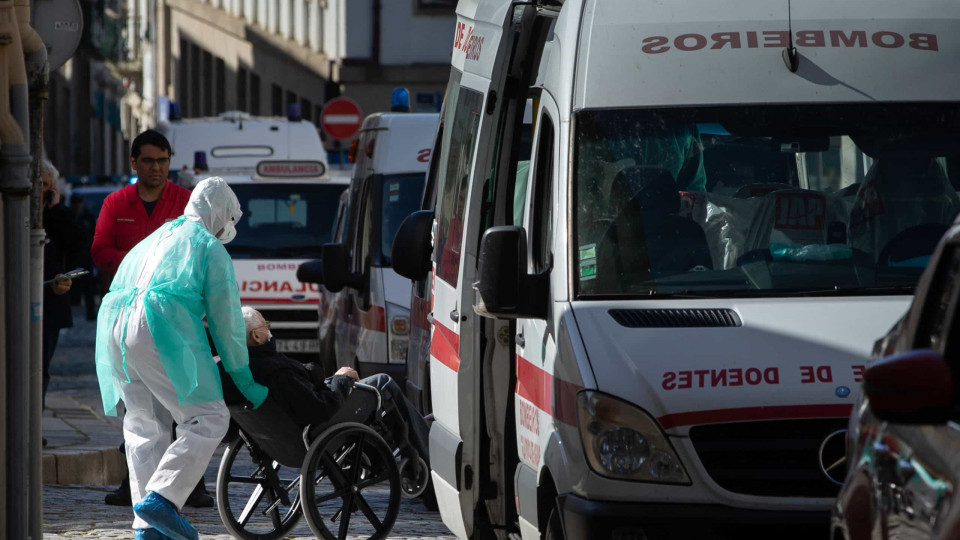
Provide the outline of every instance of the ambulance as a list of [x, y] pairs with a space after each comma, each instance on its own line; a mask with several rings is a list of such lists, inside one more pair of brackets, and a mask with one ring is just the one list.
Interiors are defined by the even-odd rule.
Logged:
[[[585, 538], [627, 539], [741, 537], [748, 529], [772, 539], [807, 528], [826, 535], [830, 507], [843, 479], [845, 429], [872, 345], [905, 311], [932, 247], [960, 209], [960, 73], [957, 69], [959, 4], [943, 1], [718, 0], [709, 2], [642, 0], [461, 0], [453, 39], [452, 68], [428, 182], [435, 182], [435, 211], [416, 212], [403, 223], [395, 239], [394, 268], [418, 280], [432, 272], [430, 368], [432, 411], [430, 467], [443, 521], [458, 537]], [[522, 105], [534, 95], [539, 99], [527, 182], [516, 182]]]
[[316, 256], [323, 245], [331, 240], [336, 213], [340, 198], [348, 186], [347, 180], [328, 176], [324, 161], [262, 161], [254, 170], [225, 172], [214, 170], [208, 174], [224, 177], [238, 198], [244, 215], [237, 225], [237, 237], [225, 246], [233, 261], [242, 304], [254, 307], [269, 321], [278, 351], [304, 362], [315, 362], [320, 352], [317, 336], [320, 287], [316, 284], [301, 282], [296, 277], [300, 265]]
[[322, 260], [322, 296], [319, 308], [325, 320], [319, 338], [323, 351], [332, 351], [339, 366], [353, 367], [364, 377], [379, 373], [388, 373], [402, 383], [405, 373], [410, 330], [410, 281], [392, 270], [392, 245], [397, 229], [405, 218], [421, 207], [425, 179], [438, 123], [438, 113], [377, 113], [366, 117], [350, 152], [354, 167], [349, 192], [339, 212], [336, 241], [324, 246]]

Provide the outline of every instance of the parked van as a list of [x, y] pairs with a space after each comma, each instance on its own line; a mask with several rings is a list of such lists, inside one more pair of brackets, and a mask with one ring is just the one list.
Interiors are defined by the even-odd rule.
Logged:
[[[845, 427], [872, 343], [904, 313], [928, 254], [918, 249], [960, 210], [957, 156], [959, 78], [952, 62], [960, 43], [951, 36], [960, 11], [955, 3], [933, 1], [910, 5], [884, 0], [851, 3], [804, 0], [777, 6], [757, 0], [697, 4], [640, 0], [574, 0], [510, 4], [497, 0], [461, 0], [453, 43], [453, 65], [434, 153], [436, 212], [418, 212], [406, 220], [397, 235], [393, 266], [403, 275], [420, 280], [432, 269], [431, 395], [433, 414], [430, 466], [444, 524], [462, 539], [494, 532], [532, 538], [706, 537], [753, 525], [763, 529], [825, 527], [838, 486], [826, 468], [844, 455], [829, 439]], [[518, 191], [518, 143], [523, 103], [538, 94], [530, 174]]]
[[237, 237], [225, 246], [233, 261], [242, 303], [258, 309], [270, 323], [278, 350], [304, 362], [315, 362], [320, 351], [317, 339], [319, 285], [299, 282], [296, 277], [299, 266], [320, 252], [320, 247], [331, 240], [338, 202], [348, 185], [345, 179], [327, 177], [323, 163], [315, 161], [265, 161], [243, 175], [239, 170], [229, 173], [213, 170], [209, 174], [223, 176], [238, 197], [244, 216], [237, 225]]
[[[294, 109], [288, 117], [257, 117], [241, 111], [228, 111], [217, 116], [174, 120], [157, 125], [156, 129], [167, 137], [173, 149], [170, 166], [171, 175], [186, 171], [188, 178], [196, 169], [225, 171], [230, 170], [251, 171], [262, 161], [306, 160], [322, 162], [327, 170], [326, 153], [315, 125], [299, 116], [299, 112]], [[197, 152], [202, 152], [202, 162], [197, 162]]]
[[321, 309], [327, 320], [321, 327], [319, 339], [323, 352], [336, 358], [337, 365], [354, 367], [363, 377], [378, 373], [387, 373], [402, 382], [405, 371], [410, 329], [410, 281], [392, 271], [392, 245], [398, 227], [407, 216], [420, 208], [426, 175], [438, 121], [438, 114], [416, 113], [378, 113], [366, 117], [351, 151], [355, 169], [349, 191], [338, 212], [337, 241], [323, 247]]

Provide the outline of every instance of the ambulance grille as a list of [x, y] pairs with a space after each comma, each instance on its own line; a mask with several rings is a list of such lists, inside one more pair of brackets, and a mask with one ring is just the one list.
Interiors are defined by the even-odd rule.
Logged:
[[742, 325], [740, 318], [735, 311], [728, 309], [613, 309], [608, 311], [617, 323], [629, 328], [679, 328], [702, 327], [738, 327]]
[[[847, 419], [804, 419], [716, 424], [696, 426], [690, 430], [690, 438], [701, 462], [713, 481], [726, 490], [736, 493], [760, 496], [793, 497], [836, 497], [840, 486], [830, 480], [821, 469], [821, 445], [830, 437], [829, 448], [824, 452], [843, 453], [843, 436], [830, 436], [846, 428]], [[837, 460], [831, 455], [824, 458], [832, 462]]]

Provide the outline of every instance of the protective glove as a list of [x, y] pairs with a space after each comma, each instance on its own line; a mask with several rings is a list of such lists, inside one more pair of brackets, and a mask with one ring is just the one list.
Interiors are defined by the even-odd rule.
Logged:
[[249, 402], [253, 405], [253, 409], [259, 408], [267, 398], [268, 392], [268, 388], [254, 381], [251, 372], [247, 368], [233, 372], [228, 371], [228, 373], [238, 389]]

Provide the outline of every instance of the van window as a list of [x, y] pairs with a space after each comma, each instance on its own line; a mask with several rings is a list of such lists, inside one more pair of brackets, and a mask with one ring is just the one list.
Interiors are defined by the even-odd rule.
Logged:
[[[483, 102], [483, 94], [466, 88], [459, 88], [455, 106], [451, 106], [447, 111], [445, 139], [440, 165], [443, 174], [439, 191], [438, 236], [434, 251], [437, 268], [437, 277], [454, 286], [457, 284], [460, 265], [460, 253], [466, 201], [469, 189], [468, 184], [473, 159], [473, 155]], [[456, 82], [453, 78], [450, 83], [452, 90]]]
[[381, 256], [380, 265], [385, 266], [390, 266], [393, 241], [401, 222], [410, 214], [418, 210], [423, 194], [425, 178], [425, 174], [421, 173], [399, 175], [388, 175], [383, 178], [381, 194], [382, 219], [381, 228]]
[[532, 226], [531, 246], [533, 255], [534, 271], [538, 273], [549, 268], [551, 261], [552, 222], [553, 218], [552, 197], [552, 190], [554, 159], [554, 133], [553, 124], [549, 116], [544, 114], [541, 120], [539, 139], [537, 144], [536, 167], [534, 174], [533, 198], [531, 202]]
[[673, 294], [723, 295], [846, 294], [901, 294], [915, 285], [938, 241], [960, 210], [960, 200], [945, 164], [960, 152], [960, 113], [953, 104], [830, 104], [822, 105], [726, 107], [581, 111], [575, 115], [574, 179], [577, 247], [576, 287], [581, 296]]
[[232, 184], [231, 187], [239, 200], [243, 214], [237, 226], [237, 237], [225, 247], [234, 258], [279, 258], [316, 256], [321, 245], [331, 241], [333, 225], [340, 197], [345, 185], [272, 184]]

